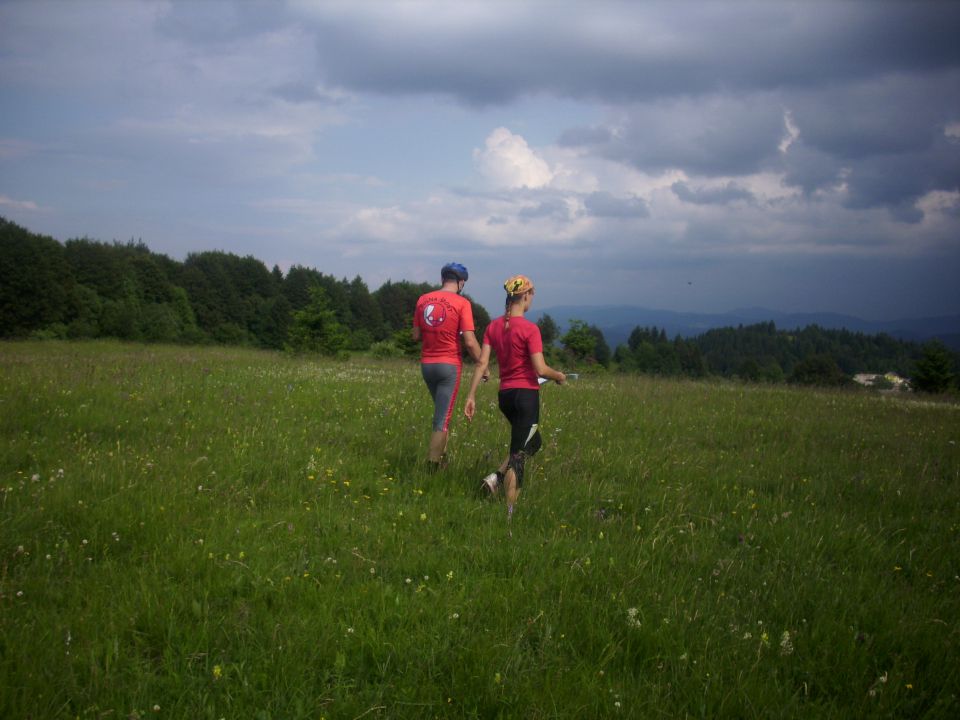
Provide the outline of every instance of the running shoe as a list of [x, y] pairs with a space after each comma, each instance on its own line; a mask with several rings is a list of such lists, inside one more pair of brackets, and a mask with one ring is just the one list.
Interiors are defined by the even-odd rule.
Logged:
[[498, 473], [494, 472], [483, 478], [482, 483], [482, 487], [488, 494], [493, 495], [497, 493], [500, 483], [500, 479]]

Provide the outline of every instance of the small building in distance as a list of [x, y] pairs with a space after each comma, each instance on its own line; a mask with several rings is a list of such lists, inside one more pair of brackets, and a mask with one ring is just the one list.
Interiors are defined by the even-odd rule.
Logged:
[[883, 374], [862, 373], [854, 375], [853, 380], [860, 385], [880, 390], [891, 391], [910, 391], [909, 381], [892, 372], [888, 372]]

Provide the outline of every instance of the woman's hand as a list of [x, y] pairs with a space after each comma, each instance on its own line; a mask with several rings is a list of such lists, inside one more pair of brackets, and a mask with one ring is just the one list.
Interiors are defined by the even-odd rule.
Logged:
[[475, 414], [476, 406], [475, 398], [471, 396], [467, 398], [464, 409], [465, 415], [471, 422]]

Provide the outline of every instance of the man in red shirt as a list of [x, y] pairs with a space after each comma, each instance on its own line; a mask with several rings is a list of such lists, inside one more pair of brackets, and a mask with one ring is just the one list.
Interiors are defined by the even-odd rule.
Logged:
[[449, 263], [441, 269], [441, 288], [424, 294], [418, 300], [413, 320], [413, 339], [422, 343], [421, 358], [421, 372], [434, 402], [433, 426], [429, 444], [428, 461], [436, 468], [444, 465], [449, 425], [459, 387], [462, 363], [460, 337], [474, 361], [480, 359], [480, 348], [476, 338], [471, 302], [460, 295], [469, 276], [466, 267], [458, 263]]
[[549, 367], [545, 362], [540, 327], [523, 317], [533, 302], [534, 288], [532, 281], [526, 276], [516, 274], [503, 284], [507, 293], [505, 314], [492, 321], [485, 331], [480, 359], [474, 374], [464, 411], [468, 419], [472, 420], [476, 410], [475, 396], [479, 383], [487, 371], [492, 351], [496, 354], [500, 370], [499, 408], [511, 425], [510, 452], [498, 470], [484, 478], [484, 484], [491, 493], [497, 492], [501, 484], [505, 487], [509, 519], [512, 515], [523, 481], [525, 459], [535, 454], [543, 444], [539, 430], [539, 378], [551, 379], [562, 385], [566, 380], [565, 374]]

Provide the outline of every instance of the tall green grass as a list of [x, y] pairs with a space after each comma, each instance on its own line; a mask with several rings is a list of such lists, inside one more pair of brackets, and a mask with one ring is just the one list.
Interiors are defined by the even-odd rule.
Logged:
[[432, 408], [416, 365], [363, 360], [337, 363], [232, 349], [195, 349], [109, 344], [0, 344], [0, 716], [14, 718], [212, 718], [957, 717], [960, 704], [960, 408], [856, 393], [598, 376], [542, 390], [544, 450], [530, 466], [517, 514], [508, 526], [504, 505], [481, 498], [478, 480], [502, 460], [508, 438], [492, 385], [481, 389], [478, 419], [454, 421], [449, 469], [433, 475], [423, 466]]

